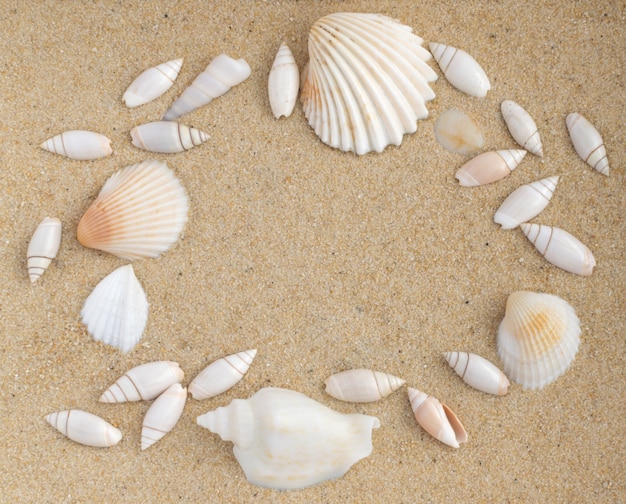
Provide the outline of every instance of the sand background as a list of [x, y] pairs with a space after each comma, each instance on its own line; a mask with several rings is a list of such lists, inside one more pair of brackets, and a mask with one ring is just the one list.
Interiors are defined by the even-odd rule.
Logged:
[[[0, 186], [1, 342], [0, 501], [5, 502], [575, 502], [626, 502], [624, 196], [626, 7], [619, 1], [537, 2], [292, 2], [141, 2], [10, 2], [0, 2]], [[493, 86], [485, 99], [470, 98], [451, 87], [439, 72], [429, 117], [398, 147], [361, 157], [328, 148], [318, 140], [298, 106], [291, 118], [276, 121], [270, 113], [266, 89], [268, 72], [281, 40], [290, 44], [300, 68], [307, 62], [307, 30], [320, 16], [337, 11], [379, 12], [400, 19], [425, 39], [464, 48], [484, 66]], [[127, 355], [91, 340], [78, 316], [85, 298], [102, 278], [127, 261], [79, 245], [75, 234], [79, 219], [112, 172], [150, 157], [166, 162], [180, 178], [190, 197], [189, 221], [179, 242], [158, 259], [136, 261], [133, 266], [152, 306], [141, 344]], [[195, 424], [196, 416], [271, 385], [298, 390], [341, 412], [360, 412], [380, 417], [382, 427], [373, 433], [374, 451], [342, 478], [300, 491], [280, 492], [248, 484], [227, 443]], [[446, 350], [473, 351], [499, 364], [494, 339], [510, 292], [524, 289], [561, 295], [577, 309], [583, 332], [578, 357], [564, 376], [539, 392], [513, 385], [505, 398], [492, 397], [465, 386], [440, 356]], [[205, 402], [189, 401], [177, 428], [149, 450], [140, 452], [141, 423], [149, 403], [106, 405], [95, 401], [106, 387], [132, 366], [158, 359], [176, 360], [186, 372], [185, 384], [212, 360], [247, 348], [258, 348], [257, 357], [244, 380], [229, 392]], [[500, 115], [499, 104], [511, 98], [526, 107], [539, 126], [546, 154], [542, 160], [530, 154], [509, 178], [479, 189], [460, 188], [452, 176], [467, 158], [447, 152], [435, 141], [433, 124], [442, 111], [455, 107], [468, 113], [482, 126], [486, 150], [516, 147]], [[253, 75], [226, 95], [180, 120], [210, 133], [207, 144], [178, 155], [149, 154], [131, 146], [129, 132], [133, 126], [160, 118], [176, 96], [221, 52], [248, 60]], [[572, 275], [548, 264], [519, 230], [501, 231], [491, 218], [502, 200], [519, 185], [555, 174], [562, 177], [550, 205], [534, 222], [556, 225], [573, 233], [591, 248], [599, 265], [589, 279]], [[323, 381], [330, 373], [360, 366], [390, 372], [447, 403], [465, 423], [470, 441], [455, 451], [430, 438], [413, 420], [404, 388], [378, 404], [354, 405], [338, 402], [323, 393]], [[45, 413], [77, 407], [102, 416], [122, 429], [125, 438], [115, 448], [97, 449], [74, 444], [45, 424]], [[166, 96], [131, 111], [120, 102], [124, 89], [143, 69], [177, 57], [186, 57], [180, 76]], [[41, 150], [39, 143], [69, 128], [97, 130], [113, 139], [114, 156], [91, 162], [73, 161]], [[570, 144], [564, 120], [574, 110], [588, 117], [602, 133], [612, 167], [609, 179], [581, 162]], [[33, 287], [26, 273], [26, 248], [36, 225], [46, 216], [57, 216], [64, 224], [60, 255]]]

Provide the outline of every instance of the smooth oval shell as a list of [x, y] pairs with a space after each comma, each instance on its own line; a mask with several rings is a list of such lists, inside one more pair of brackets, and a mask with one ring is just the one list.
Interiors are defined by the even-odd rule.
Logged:
[[515, 102], [511, 100], [504, 100], [501, 105], [501, 112], [504, 120], [511, 135], [520, 146], [534, 154], [541, 157], [543, 156], [542, 142], [535, 122], [525, 109]]
[[496, 212], [494, 216], [494, 221], [502, 226], [502, 229], [512, 229], [534, 218], [546, 208], [553, 194], [559, 179], [559, 176], [552, 176], [531, 183], [523, 185], [515, 190], [505, 199]]
[[129, 86], [124, 93], [122, 99], [128, 108], [133, 108], [145, 104], [159, 97], [169, 90], [174, 83], [182, 67], [183, 62], [183, 58], [178, 58], [147, 69], [140, 74]]
[[96, 132], [79, 130], [66, 131], [47, 140], [39, 146], [45, 150], [76, 160], [91, 160], [105, 157], [112, 154], [111, 140], [105, 136]]
[[591, 275], [596, 262], [592, 252], [581, 242], [571, 234], [559, 228], [551, 226], [536, 224], [523, 223], [519, 226], [527, 237], [541, 254], [551, 263], [564, 270], [578, 275], [587, 276]]
[[484, 143], [484, 139], [477, 123], [470, 117], [466, 114], [456, 109], [449, 109], [441, 114], [436, 121], [434, 126], [436, 139], [445, 149], [451, 152], [466, 155], [474, 154], [480, 150]]
[[172, 430], [182, 415], [187, 396], [187, 389], [182, 387], [179, 383], [174, 383], [155, 400], [146, 413], [143, 422], [141, 436], [141, 449], [144, 450], [154, 444]]
[[112, 175], [103, 187], [98, 196], [82, 217], [78, 225], [77, 234], [79, 242], [86, 247], [102, 250], [128, 260], [158, 256], [170, 248], [177, 240], [187, 220], [188, 200], [186, 193], [176, 176], [165, 164], [154, 160], [148, 160], [125, 168]]
[[510, 383], [505, 374], [495, 365], [486, 359], [476, 354], [465, 352], [458, 352], [447, 352], [443, 354], [447, 362], [462, 379], [465, 383], [478, 390], [495, 395], [503, 396], [507, 394]]
[[326, 387], [325, 392], [337, 399], [348, 402], [371, 402], [379, 400], [386, 397], [406, 383], [404, 380], [393, 375], [367, 369], [353, 369], [331, 375], [325, 382]]
[[438, 43], [429, 43], [430, 50], [449, 83], [457, 89], [472, 96], [479, 97], [484, 97], [491, 88], [489, 80], [483, 69], [473, 57], [463, 50], [450, 46]]
[[583, 116], [578, 113], [570, 113], [566, 118], [566, 123], [572, 143], [577, 153], [583, 160], [597, 171], [605, 176], [609, 176], [609, 165], [605, 147], [601, 136], [597, 129]]
[[31, 283], [34, 283], [44, 272], [57, 254], [60, 246], [62, 226], [61, 221], [56, 218], [45, 217], [40, 223], [36, 229], [29, 243], [27, 251], [27, 267]]
[[569, 368], [578, 349], [581, 331], [579, 321], [574, 309], [564, 300], [554, 295], [524, 291], [512, 292], [507, 301], [505, 315], [498, 329], [497, 350], [504, 367], [505, 374], [512, 380], [520, 384], [526, 389], [540, 389], [557, 379]]
[[156, 121], [137, 126], [132, 129], [130, 133], [132, 139], [132, 143], [135, 147], [152, 152], [161, 153], [177, 153], [186, 151], [207, 141], [209, 137], [206, 133], [195, 128], [182, 124], [171, 121]]
[[153, 361], [132, 368], [119, 378], [100, 396], [99, 401], [107, 403], [118, 403], [131, 401], [148, 400], [154, 399], [175, 383], [180, 383], [185, 375], [177, 362], [167, 361]]
[[444, 404], [435, 398], [424, 393], [416, 389], [409, 387], [407, 390], [412, 409], [416, 420], [421, 427], [432, 436], [436, 439], [454, 448], [458, 448], [460, 443], [466, 443], [468, 438], [464, 427], [453, 412]]
[[189, 391], [194, 399], [201, 400], [216, 396], [228, 390], [241, 380], [247, 371], [257, 352], [256, 348], [227, 356], [219, 359], [213, 362], [200, 372], [192, 381], [189, 385]]
[[53, 427], [73, 441], [84, 445], [96, 447], [108, 447], [116, 445], [122, 438], [120, 430], [116, 428], [101, 418], [93, 414], [80, 410], [74, 409], [70, 410], [59, 411], [49, 414], [45, 417], [46, 421]]
[[283, 42], [279, 48], [268, 77], [268, 93], [271, 110], [276, 119], [283, 116], [288, 117], [292, 114], [298, 96], [300, 80], [297, 65], [292, 53], [288, 46]]
[[483, 185], [494, 182], [503, 178], [512, 172], [518, 165], [525, 156], [527, 151], [523, 150], [501, 150], [486, 152], [474, 157], [463, 165], [455, 174], [455, 178], [458, 179], [461, 186], [476, 186]]

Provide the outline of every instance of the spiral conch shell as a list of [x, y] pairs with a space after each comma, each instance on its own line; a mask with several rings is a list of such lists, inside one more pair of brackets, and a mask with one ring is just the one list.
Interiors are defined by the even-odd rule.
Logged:
[[116, 445], [122, 438], [120, 430], [96, 415], [80, 410], [74, 409], [51, 413], [45, 417], [46, 421], [53, 427], [73, 441], [84, 445], [96, 447], [108, 447]]
[[389, 395], [406, 383], [404, 380], [393, 375], [367, 369], [353, 369], [331, 375], [325, 382], [326, 386], [325, 392], [337, 399], [348, 402], [371, 402], [379, 400]]
[[60, 219], [54, 218], [46, 217], [37, 227], [29, 243], [27, 251], [27, 264], [29, 276], [32, 284], [38, 279], [48, 267], [51, 262], [56, 256], [60, 246], [62, 225]]
[[150, 68], [142, 72], [129, 86], [123, 95], [122, 99], [128, 108], [133, 108], [145, 104], [163, 95], [174, 83], [179, 73], [183, 63], [183, 58], [172, 60]]
[[427, 432], [438, 440], [454, 448], [458, 448], [461, 443], [465, 443], [468, 439], [465, 429], [454, 413], [444, 404], [435, 398], [419, 390], [409, 387], [407, 390], [412, 409], [416, 420]]
[[285, 389], [268, 387], [260, 390], [247, 400], [235, 399], [227, 407], [222, 407], [198, 417], [196, 423], [217, 434], [225, 441], [232, 441], [234, 454], [251, 484], [280, 489], [298, 489], [343, 476], [353, 464], [369, 455], [372, 451], [371, 430], [380, 426], [378, 418], [360, 414], [341, 414], [300, 393]]
[[111, 146], [111, 140], [105, 136], [96, 132], [81, 130], [69, 130], [55, 136], [47, 140], [39, 146], [45, 150], [76, 160], [92, 160], [108, 156], [113, 152]]

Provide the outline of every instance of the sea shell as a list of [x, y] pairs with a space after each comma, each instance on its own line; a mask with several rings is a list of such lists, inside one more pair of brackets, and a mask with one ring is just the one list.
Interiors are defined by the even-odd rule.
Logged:
[[135, 147], [152, 152], [161, 153], [176, 153], [183, 152], [203, 143], [207, 141], [209, 137], [206, 133], [197, 129], [185, 125], [170, 121], [156, 121], [137, 126], [132, 129], [130, 133], [132, 139], [132, 143]]
[[123, 95], [122, 99], [128, 108], [133, 108], [145, 104], [163, 95], [174, 83], [182, 67], [183, 61], [183, 57], [157, 65], [144, 71], [132, 82]]
[[188, 199], [184, 189], [172, 171], [163, 163], [153, 160], [148, 160], [120, 170], [110, 177], [103, 187], [96, 199], [85, 213], [78, 225], [77, 234], [79, 242], [84, 246], [105, 251], [128, 260], [150, 257], [156, 257], [167, 250], [178, 238], [187, 220]]
[[461, 186], [476, 186], [483, 185], [497, 181], [511, 173], [518, 165], [528, 152], [524, 150], [500, 150], [494, 151], [486, 152], [475, 157], [464, 164], [457, 172], [455, 176], [459, 181]]
[[422, 39], [413, 33], [411, 28], [383, 15], [362, 13], [333, 13], [316, 21], [310, 29], [308, 41], [309, 63], [302, 89], [301, 98], [306, 118], [318, 137], [329, 146], [361, 155], [371, 151], [382, 152], [389, 144], [400, 145], [404, 134], [416, 132], [417, 120], [427, 117], [428, 113], [425, 103], [436, 96], [428, 84], [437, 79], [437, 73], [425, 62], [432, 56], [421, 45]]
[[182, 415], [187, 396], [187, 390], [178, 383], [174, 383], [155, 400], [146, 413], [143, 422], [141, 437], [141, 449], [144, 450], [152, 445], [172, 430]]
[[484, 143], [484, 139], [477, 123], [470, 117], [466, 114], [456, 109], [449, 109], [441, 114], [436, 121], [434, 128], [436, 139], [445, 149], [451, 152], [466, 155], [474, 154], [480, 150]]
[[98, 283], [86, 300], [81, 311], [82, 322], [86, 325], [89, 333], [94, 339], [117, 348], [127, 354], [140, 340], [147, 322], [148, 304], [145, 294], [133, 271], [132, 265], [125, 265], [115, 270]]
[[534, 154], [541, 157], [543, 156], [542, 144], [537, 127], [535, 122], [525, 109], [515, 102], [511, 100], [504, 100], [501, 105], [501, 112], [508, 129], [511, 135], [520, 146]]
[[432, 436], [443, 443], [458, 449], [460, 443], [465, 443], [468, 439], [467, 434], [463, 426], [454, 413], [444, 404], [435, 398], [424, 393], [416, 389], [409, 387], [408, 394], [412, 409], [416, 420], [422, 428]]
[[27, 263], [28, 271], [31, 283], [34, 283], [44, 272], [48, 267], [51, 262], [56, 256], [60, 246], [62, 226], [61, 221], [56, 218], [46, 217], [37, 227], [29, 243], [27, 251]]
[[164, 115], [163, 120], [173, 120], [206, 104], [229, 91], [234, 86], [239, 84], [248, 78], [251, 72], [250, 65], [243, 59], [235, 60], [225, 54], [221, 54], [209, 63], [203, 72], [198, 75], [189, 87], [185, 89], [181, 95]]
[[199, 400], [210, 398], [220, 394], [228, 390], [241, 380], [247, 371], [253, 360], [257, 352], [256, 348], [227, 356], [219, 359], [213, 362], [201, 371], [192, 381], [189, 385], [189, 391], [194, 399]]
[[574, 358], [580, 342], [580, 329], [579, 320], [573, 308], [564, 300], [554, 295], [524, 291], [512, 292], [507, 301], [505, 315], [498, 329], [497, 350], [504, 367], [504, 371], [507, 376], [527, 389], [541, 388], [555, 380], [567, 370]]
[[460, 49], [450, 46], [438, 43], [429, 43], [430, 50], [449, 83], [457, 89], [472, 96], [479, 97], [484, 97], [491, 88], [489, 80], [485, 72], [475, 59], [466, 52]]
[[367, 369], [353, 369], [331, 375], [325, 382], [326, 387], [325, 392], [337, 399], [348, 402], [371, 402], [379, 400], [389, 395], [406, 383], [405, 380], [390, 374], [374, 371]]
[[358, 414], [341, 414], [302, 394], [291, 390], [270, 387], [262, 389], [247, 400], [235, 399], [227, 407], [222, 407], [198, 417], [196, 423], [218, 434], [225, 441], [232, 441], [234, 454], [251, 484], [280, 489], [298, 489], [343, 476], [353, 464], [369, 455], [372, 451], [371, 430], [380, 426], [379, 418]]
[[131, 401], [148, 400], [156, 398], [172, 385], [181, 382], [184, 376], [184, 372], [180, 368], [178, 363], [170, 361], [153, 361], [135, 367], [129, 370], [114, 383], [100, 396], [99, 401], [107, 403], [118, 403]]
[[502, 226], [502, 229], [512, 229], [516, 227], [520, 224], [528, 221], [535, 217], [545, 209], [551, 199], [559, 179], [559, 176], [553, 176], [523, 185], [515, 190], [505, 199], [496, 212], [494, 216], [494, 221]]
[[502, 396], [507, 394], [510, 383], [502, 371], [488, 360], [476, 354], [464, 352], [447, 352], [443, 354], [445, 359], [458, 375], [462, 378], [464, 382], [478, 390], [488, 393]]
[[591, 251], [580, 241], [569, 233], [559, 228], [545, 225], [536, 224], [522, 223], [520, 227], [524, 233], [537, 249], [549, 262], [562, 269], [575, 274], [586, 276], [591, 275], [596, 262]]
[[299, 88], [299, 74], [296, 62], [290, 49], [285, 43], [282, 43], [278, 51], [269, 74], [268, 81], [268, 92], [270, 105], [272, 112], [276, 119], [282, 116], [289, 117], [292, 113], [297, 99]]
[[577, 153], [583, 160], [597, 171], [605, 176], [609, 176], [609, 165], [605, 147], [601, 136], [597, 129], [584, 117], [578, 113], [570, 113], [566, 118], [566, 123], [572, 143]]
[[57, 135], [43, 142], [40, 147], [50, 152], [58, 154], [76, 160], [91, 160], [101, 158], [109, 155], [113, 152], [111, 146], [111, 140], [105, 136], [96, 132], [80, 130], [70, 130]]
[[60, 411], [49, 414], [45, 417], [46, 421], [53, 427], [73, 441], [84, 445], [96, 447], [108, 447], [116, 445], [122, 438], [121, 431], [96, 415], [81, 410], [73, 409], [69, 410]]

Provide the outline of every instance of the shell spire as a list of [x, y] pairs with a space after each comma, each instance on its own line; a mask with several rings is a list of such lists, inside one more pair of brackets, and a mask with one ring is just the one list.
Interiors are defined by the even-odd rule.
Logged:
[[182, 124], [170, 121], [155, 121], [134, 127], [130, 132], [132, 143], [135, 147], [152, 152], [161, 153], [177, 153], [186, 151], [207, 141], [209, 137], [206, 133], [195, 128]]

